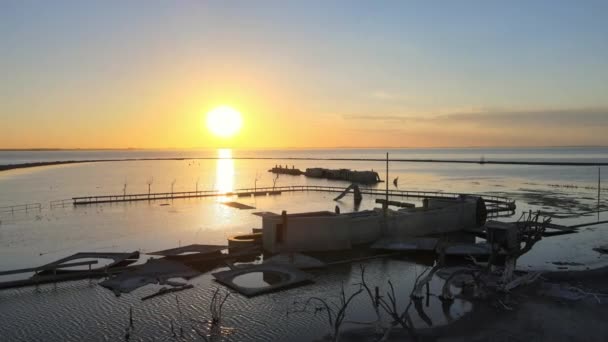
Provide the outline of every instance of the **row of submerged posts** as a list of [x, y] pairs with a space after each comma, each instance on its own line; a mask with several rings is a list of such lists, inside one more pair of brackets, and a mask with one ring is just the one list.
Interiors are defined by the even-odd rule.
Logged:
[[7, 206], [0, 207], [0, 214], [13, 214], [21, 212], [25, 212], [25, 213], [33, 211], [41, 211], [42, 207], [42, 203], [30, 203], [26, 204], [21, 204], [17, 205]]

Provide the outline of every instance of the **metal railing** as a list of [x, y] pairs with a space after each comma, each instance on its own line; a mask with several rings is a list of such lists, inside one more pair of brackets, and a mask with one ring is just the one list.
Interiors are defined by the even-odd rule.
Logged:
[[[344, 187], [316, 185], [295, 185], [291, 186], [267, 187], [246, 188], [236, 189], [232, 191], [224, 192], [217, 190], [188, 191], [184, 192], [147, 193], [131, 194], [89, 196], [77, 197], [72, 198], [73, 205], [78, 205], [104, 203], [138, 201], [149, 201], [158, 200], [221, 196], [240, 196], [253, 195], [276, 194], [284, 192], [329, 192], [340, 193], [344, 191]], [[454, 199], [463, 194], [457, 193], [434, 191], [402, 190], [388, 190], [389, 197], [416, 198], [437, 198]], [[514, 208], [514, 201], [505, 197], [488, 195], [466, 194], [464, 195], [482, 196], [492, 210], [496, 210], [501, 211]], [[375, 188], [366, 188], [364, 187], [360, 189], [361, 193], [374, 196], [385, 196], [386, 190]]]
[[8, 206], [0, 207], [0, 213], [9, 213], [14, 214], [20, 212], [27, 212], [36, 210], [39, 211], [43, 208], [42, 207], [41, 203], [30, 203], [28, 204], [24, 204]]
[[63, 208], [67, 206], [72, 206], [73, 204], [73, 200], [71, 199], [63, 199], [59, 200], [53, 200], [49, 202], [49, 208], [52, 209], [59, 208]]

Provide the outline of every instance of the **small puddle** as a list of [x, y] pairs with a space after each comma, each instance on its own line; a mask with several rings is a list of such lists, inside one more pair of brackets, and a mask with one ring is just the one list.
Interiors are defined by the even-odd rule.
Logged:
[[253, 272], [242, 274], [233, 278], [232, 282], [236, 285], [241, 287], [250, 288], [256, 288], [272, 286], [278, 284], [282, 282], [290, 276], [277, 272], [261, 271]]

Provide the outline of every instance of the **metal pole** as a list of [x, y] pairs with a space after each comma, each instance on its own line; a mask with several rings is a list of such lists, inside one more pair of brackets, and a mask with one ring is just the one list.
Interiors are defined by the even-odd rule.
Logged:
[[600, 205], [600, 199], [601, 181], [601, 168], [602, 167], [598, 166], [598, 187], [597, 191], [598, 191], [597, 197], [597, 201], [598, 211], [599, 213]]
[[387, 151], [386, 156], [386, 176], [385, 181], [386, 185], [385, 198], [386, 201], [384, 205], [384, 215], [387, 216], [388, 212], [388, 204], [389, 196], [388, 192], [389, 174], [389, 154]]

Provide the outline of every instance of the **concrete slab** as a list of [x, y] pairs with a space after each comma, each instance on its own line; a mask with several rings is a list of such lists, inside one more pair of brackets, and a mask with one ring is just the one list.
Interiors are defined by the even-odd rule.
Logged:
[[[122, 267], [133, 263], [139, 259], [139, 252], [135, 251], [130, 253], [117, 253], [95, 252], [80, 252], [39, 267], [46, 270], [57, 268], [57, 270], [52, 271], [56, 273], [69, 272], [80, 272], [83, 270], [60, 270], [59, 267], [67, 262], [82, 259], [106, 259], [113, 260], [113, 262], [104, 266], [91, 269], [93, 271], [104, 269], [110, 269], [116, 267]], [[44, 271], [38, 274], [43, 275], [52, 272], [50, 271]]]
[[274, 216], [279, 216], [281, 215], [271, 212], [264, 211], [262, 212], [255, 212], [251, 214], [254, 215], [261, 217]]
[[251, 297], [284, 289], [305, 284], [312, 281], [312, 275], [304, 272], [294, 267], [290, 266], [267, 264], [263, 264], [243, 269], [237, 269], [219, 272], [212, 274], [218, 282], [248, 297]]
[[145, 253], [150, 255], [167, 256], [172, 256], [192, 254], [202, 255], [207, 254], [214, 254], [229, 247], [225, 245], [211, 245], [193, 244], [190, 245], [169, 249], [148, 253]]
[[172, 286], [183, 285], [182, 283], [177, 283], [169, 281], [169, 279], [176, 278], [190, 279], [201, 274], [201, 273], [179, 262], [165, 259], [152, 259], [143, 265], [135, 266], [130, 270], [122, 273], [114, 277], [99, 283], [103, 287], [113, 290], [117, 296], [121, 293], [128, 293], [140, 287], [150, 284], [167, 284]]
[[236, 202], [224, 202], [221, 204], [228, 206], [239, 209], [243, 210], [244, 209], [254, 209], [256, 208], [242, 203]]

